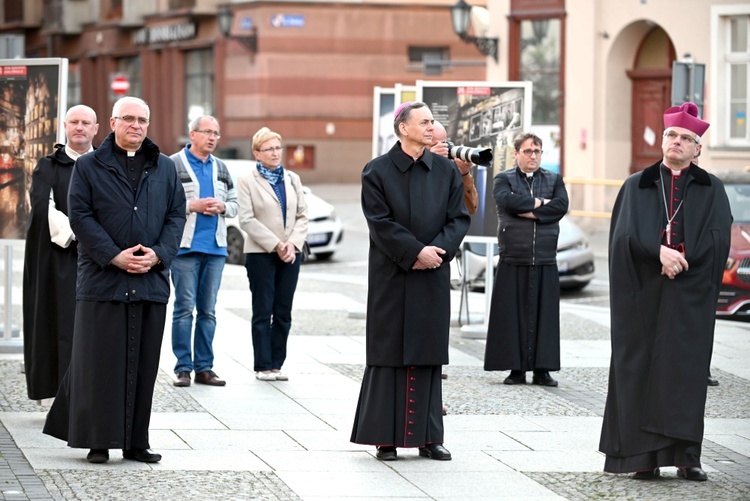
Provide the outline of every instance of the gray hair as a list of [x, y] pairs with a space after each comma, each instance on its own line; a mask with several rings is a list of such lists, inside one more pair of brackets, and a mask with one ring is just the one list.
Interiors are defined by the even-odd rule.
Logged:
[[423, 102], [411, 102], [398, 109], [396, 114], [394, 118], [394, 130], [397, 137], [402, 137], [399, 129], [399, 125], [408, 121], [410, 117], [412, 110], [428, 106]]
[[150, 109], [147, 103], [142, 99], [137, 97], [131, 96], [125, 96], [116, 101], [113, 107], [112, 113], [112, 117], [120, 116], [118, 115], [123, 105], [127, 103], [136, 103], [145, 107], [147, 112], [148, 118], [150, 118]]
[[208, 115], [202, 115], [190, 120], [188, 127], [188, 132], [196, 131], [199, 127], [202, 120], [205, 119], [210, 119], [214, 121], [218, 124], [218, 120], [214, 116]]

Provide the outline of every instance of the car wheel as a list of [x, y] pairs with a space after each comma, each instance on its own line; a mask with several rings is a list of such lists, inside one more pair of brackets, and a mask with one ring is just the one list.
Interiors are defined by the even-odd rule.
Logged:
[[240, 231], [233, 227], [227, 227], [227, 252], [228, 250], [227, 264], [244, 265], [244, 252], [243, 254], [244, 239]]
[[329, 252], [317, 253], [313, 252], [313, 254], [316, 258], [318, 260], [328, 260], [332, 257], [333, 253], [334, 252]]

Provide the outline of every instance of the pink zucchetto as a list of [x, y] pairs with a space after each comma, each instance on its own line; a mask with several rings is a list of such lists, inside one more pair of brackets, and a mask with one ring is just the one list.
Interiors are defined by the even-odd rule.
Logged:
[[663, 117], [664, 125], [665, 129], [671, 127], [680, 127], [689, 130], [699, 136], [703, 135], [710, 125], [708, 122], [698, 118], [698, 109], [697, 105], [691, 102], [687, 102], [678, 107], [671, 107], [664, 112]]
[[396, 109], [394, 113], [394, 120], [396, 119], [404, 108], [412, 104], [414, 104], [414, 102], [408, 101], [399, 105]]

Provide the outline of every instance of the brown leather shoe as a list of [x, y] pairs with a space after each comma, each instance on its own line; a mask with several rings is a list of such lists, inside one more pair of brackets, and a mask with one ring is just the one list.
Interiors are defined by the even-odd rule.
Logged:
[[191, 385], [190, 372], [186, 371], [181, 371], [176, 374], [176, 381], [173, 382], [173, 385], [177, 387], [187, 387]]
[[215, 386], [225, 386], [226, 382], [218, 377], [216, 373], [211, 370], [207, 370], [196, 374], [195, 379], [195, 383], [200, 384]]

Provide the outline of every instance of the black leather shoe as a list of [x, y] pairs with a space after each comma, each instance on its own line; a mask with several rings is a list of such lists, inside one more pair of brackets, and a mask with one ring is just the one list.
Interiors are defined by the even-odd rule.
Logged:
[[520, 371], [512, 370], [510, 374], [502, 383], [509, 385], [522, 384], [526, 384], [525, 371]]
[[554, 387], [558, 386], [558, 381], [557, 381], [551, 377], [548, 371], [544, 371], [540, 372], [535, 372], [532, 379], [532, 384], [546, 386], [550, 387]]
[[419, 456], [426, 457], [436, 460], [451, 460], [451, 453], [441, 444], [430, 444], [426, 446], [419, 448]]
[[86, 458], [88, 462], [98, 464], [107, 462], [109, 459], [109, 451], [106, 449], [91, 449]]
[[131, 449], [127, 450], [123, 450], [123, 458], [125, 459], [134, 460], [146, 463], [154, 463], [159, 462], [163, 457], [159, 454], [154, 452], [149, 449]]
[[718, 380], [713, 378], [709, 375], [707, 381], [707, 385], [710, 386], [717, 386], [720, 384]]
[[632, 478], [636, 480], [652, 480], [658, 478], [660, 475], [660, 468], [656, 468], [652, 470], [640, 471], [635, 473]]
[[691, 467], [689, 468], [678, 468], [677, 473], [678, 477], [683, 478], [694, 481], [707, 481], [708, 477], [706, 473], [701, 468], [697, 467]]
[[191, 385], [190, 372], [186, 371], [181, 371], [176, 374], [176, 381], [173, 382], [173, 385], [177, 387], [187, 387]]
[[377, 447], [377, 451], [376, 455], [377, 459], [384, 461], [392, 461], [397, 459], [397, 452], [395, 446], [381, 446]]
[[226, 382], [218, 377], [216, 373], [211, 370], [196, 373], [195, 382], [201, 384], [215, 386], [225, 386]]

